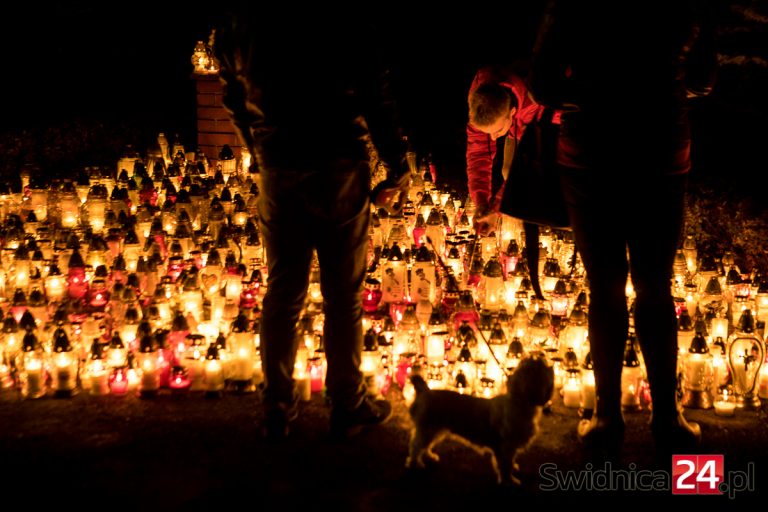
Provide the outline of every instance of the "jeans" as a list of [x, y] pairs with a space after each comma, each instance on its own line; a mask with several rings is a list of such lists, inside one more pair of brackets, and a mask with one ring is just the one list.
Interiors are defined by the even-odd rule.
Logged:
[[590, 292], [589, 315], [589, 336], [596, 380], [597, 395], [609, 415], [618, 412], [620, 405], [620, 387], [624, 347], [628, 336], [629, 318], [625, 288], [629, 271], [636, 294], [634, 328], [644, 356], [653, 400], [654, 415], [673, 414], [676, 409], [676, 392], [677, 344], [676, 319], [671, 289], [673, 263], [682, 227], [686, 174], [642, 174], [635, 169], [631, 177], [622, 174], [618, 168], [614, 174], [601, 174], [582, 169], [561, 167], [561, 182], [577, 247], [586, 269]]
[[369, 168], [367, 162], [339, 161], [311, 171], [271, 170], [262, 171], [259, 204], [260, 224], [268, 260], [268, 288], [263, 302], [261, 328], [261, 352], [265, 377], [264, 399], [266, 407], [295, 403], [292, 374], [299, 340], [297, 326], [307, 293], [313, 249], [317, 250], [324, 301], [324, 347], [328, 365], [326, 380], [327, 391], [334, 408], [353, 408], [363, 399], [365, 392], [362, 375], [359, 369], [362, 346], [362, 316], [361, 293], [366, 267], [369, 214]]

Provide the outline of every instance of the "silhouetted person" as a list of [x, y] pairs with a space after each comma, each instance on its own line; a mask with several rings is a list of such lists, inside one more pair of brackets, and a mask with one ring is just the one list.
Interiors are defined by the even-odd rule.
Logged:
[[673, 260], [682, 226], [686, 177], [690, 167], [690, 134], [686, 98], [710, 92], [716, 63], [711, 25], [701, 1], [638, 1], [611, 3], [592, 1], [551, 1], [542, 25], [535, 50], [531, 88], [537, 102], [563, 109], [558, 151], [562, 182], [577, 246], [585, 265], [590, 288], [589, 335], [596, 380], [597, 404], [593, 418], [579, 423], [578, 435], [594, 447], [616, 450], [623, 440], [624, 426], [620, 400], [623, 350], [628, 336], [628, 315], [625, 287], [629, 271], [636, 294], [635, 328], [643, 353], [652, 396], [651, 428], [659, 453], [692, 449], [701, 438], [699, 425], [685, 421], [676, 396], [677, 341], [676, 320], [671, 290]]
[[[469, 118], [466, 129], [467, 137], [466, 162], [469, 194], [476, 206], [474, 220], [475, 228], [481, 235], [493, 231], [496, 227], [499, 215], [498, 211], [504, 187], [504, 184], [497, 191], [493, 190], [493, 169], [495, 160], [504, 160], [500, 166], [505, 183], [509, 169], [504, 164], [510, 165], [513, 157], [515, 148], [523, 133], [526, 126], [535, 118], [542, 115], [544, 108], [533, 101], [529, 94], [525, 81], [509, 67], [499, 66], [488, 66], [478, 70], [470, 87], [468, 96]], [[502, 147], [497, 150], [497, 145]]]
[[[268, 262], [268, 288], [264, 299], [261, 327], [261, 351], [265, 376], [264, 399], [266, 436], [278, 439], [288, 434], [288, 423], [297, 416], [297, 398], [292, 377], [298, 341], [297, 325], [306, 297], [313, 249], [317, 251], [324, 302], [324, 345], [327, 362], [326, 390], [331, 404], [331, 433], [344, 436], [361, 426], [378, 424], [390, 417], [391, 407], [387, 401], [367, 398], [360, 367], [362, 344], [361, 290], [365, 274], [370, 206], [369, 142], [373, 141], [380, 160], [392, 171], [399, 171], [405, 150], [385, 77], [378, 64], [377, 52], [372, 47], [379, 37], [362, 16], [357, 17], [351, 8], [341, 13], [328, 12], [329, 6], [270, 10], [250, 6], [241, 8], [217, 28], [214, 51], [221, 64], [220, 76], [225, 85], [224, 106], [229, 110], [238, 132], [253, 156], [261, 177], [258, 211]], [[401, 181], [376, 189], [382, 202], [392, 199]]]

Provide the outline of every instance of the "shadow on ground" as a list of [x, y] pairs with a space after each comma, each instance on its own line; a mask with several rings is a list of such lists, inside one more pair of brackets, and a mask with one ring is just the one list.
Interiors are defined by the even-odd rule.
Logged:
[[[388, 394], [394, 405], [394, 416], [387, 424], [340, 443], [328, 438], [328, 411], [320, 394], [304, 405], [287, 443], [272, 447], [259, 438], [257, 426], [261, 418], [260, 397], [255, 393], [208, 399], [201, 396], [160, 396], [151, 400], [129, 397], [79, 395], [69, 399], [20, 400], [15, 392], [4, 391], [0, 396], [0, 459], [5, 470], [0, 490], [33, 502], [36, 508], [43, 505], [76, 505], [81, 509], [107, 509], [173, 510], [233, 506], [249, 510], [294, 509], [330, 505], [336, 510], [477, 510], [479, 505], [514, 505], [518, 500], [572, 504], [614, 498], [620, 503], [653, 502], [672, 497], [679, 505], [703, 500], [670, 494], [670, 464], [654, 464], [653, 442], [645, 426], [649, 412], [627, 414], [628, 429], [622, 461], [611, 465], [586, 459], [575, 434], [578, 414], [557, 402], [543, 420], [541, 435], [520, 459], [523, 489], [498, 488], [488, 459], [456, 442], [445, 442], [436, 449], [442, 461], [426, 472], [414, 473], [404, 471], [410, 423], [401, 393], [395, 388]], [[735, 418], [721, 419], [711, 411], [688, 411], [687, 416], [701, 423], [703, 434], [702, 454], [725, 454], [725, 473], [741, 471], [752, 476], [753, 490], [736, 493], [737, 501], [768, 497], [765, 474], [768, 460], [768, 429], [765, 412], [740, 412]], [[569, 471], [593, 470], [578, 489], [544, 490]], [[619, 483], [625, 492], [602, 491], [606, 476], [613, 469], [625, 469], [635, 484]], [[668, 487], [652, 492], [631, 491], [643, 475], [646, 485], [652, 477]], [[583, 490], [587, 480], [594, 490]]]

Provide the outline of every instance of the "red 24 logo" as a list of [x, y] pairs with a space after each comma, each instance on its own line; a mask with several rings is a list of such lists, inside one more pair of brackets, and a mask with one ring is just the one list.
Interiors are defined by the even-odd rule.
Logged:
[[673, 455], [672, 462], [672, 494], [705, 494], [718, 495], [722, 494], [719, 486], [724, 480], [724, 455]]

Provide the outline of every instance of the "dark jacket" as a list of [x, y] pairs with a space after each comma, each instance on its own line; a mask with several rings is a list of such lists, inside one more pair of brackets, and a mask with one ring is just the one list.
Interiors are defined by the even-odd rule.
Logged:
[[708, 94], [713, 85], [716, 63], [713, 24], [705, 3], [693, 0], [646, 0], [607, 3], [599, 0], [567, 1], [551, 1], [540, 31], [534, 55], [531, 91], [537, 101], [548, 106], [563, 107], [558, 157], [562, 165], [614, 172], [618, 167], [645, 172], [672, 173], [688, 172], [690, 165], [690, 129], [687, 114], [687, 97]]
[[389, 92], [388, 74], [374, 43], [378, 40], [375, 31], [364, 19], [352, 20], [327, 12], [314, 14], [304, 8], [283, 12], [265, 12], [252, 5], [228, 15], [216, 30], [214, 52], [220, 64], [220, 77], [225, 87], [223, 104], [230, 112], [240, 136], [251, 152], [258, 169], [312, 170], [322, 168], [324, 163], [350, 160], [354, 162], [368, 159], [371, 140], [375, 146], [380, 160], [391, 169], [399, 166], [401, 157], [405, 152], [394, 103]]

